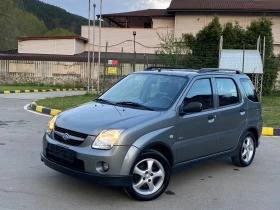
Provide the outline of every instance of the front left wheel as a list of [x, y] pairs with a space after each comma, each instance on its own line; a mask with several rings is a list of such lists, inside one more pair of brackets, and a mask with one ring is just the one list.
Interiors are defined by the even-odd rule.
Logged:
[[169, 183], [170, 177], [170, 166], [168, 160], [160, 153], [156, 151], [150, 150], [149, 151], [142, 153], [137, 159], [132, 167], [131, 172], [133, 176], [133, 180], [131, 186], [124, 188], [125, 192], [134, 199], [144, 201], [152, 200], [160, 196], [166, 189]]

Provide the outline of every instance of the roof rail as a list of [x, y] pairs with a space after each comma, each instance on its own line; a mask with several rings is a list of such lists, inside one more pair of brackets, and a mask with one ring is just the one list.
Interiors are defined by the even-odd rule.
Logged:
[[243, 73], [239, 70], [230, 69], [214, 68], [201, 68], [198, 72], [198, 73], [202, 73], [215, 72], [219, 72], [217, 73], [221, 72], [222, 74], [222, 72], [233, 73], [237, 74], [241, 74]]
[[173, 71], [180, 70], [192, 71], [194, 69], [189, 69], [185, 67], [178, 67], [162, 66], [149, 66], [151, 67], [147, 67], [147, 68], [143, 70], [146, 71], [155, 71], [168, 70], [172, 71], [173, 69]]

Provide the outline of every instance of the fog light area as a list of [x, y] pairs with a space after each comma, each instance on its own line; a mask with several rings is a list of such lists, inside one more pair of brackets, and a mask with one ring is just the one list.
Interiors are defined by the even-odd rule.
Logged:
[[110, 167], [108, 163], [104, 162], [98, 162], [97, 167], [96, 165], [96, 170], [100, 173], [105, 173], [109, 171]]

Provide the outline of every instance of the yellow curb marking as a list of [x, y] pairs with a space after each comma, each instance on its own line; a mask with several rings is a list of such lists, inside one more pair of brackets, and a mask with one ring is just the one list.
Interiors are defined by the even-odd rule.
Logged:
[[263, 127], [262, 131], [262, 135], [273, 136], [274, 134], [274, 129], [270, 127]]
[[35, 89], [34, 92], [39, 92], [39, 90]]
[[61, 110], [53, 109], [51, 109], [50, 115], [54, 116], [55, 115], [56, 115], [61, 112]]
[[10, 91], [4, 91], [4, 94], [10, 94]]
[[42, 106], [37, 106], [36, 109], [37, 112], [42, 112], [42, 111], [44, 107]]

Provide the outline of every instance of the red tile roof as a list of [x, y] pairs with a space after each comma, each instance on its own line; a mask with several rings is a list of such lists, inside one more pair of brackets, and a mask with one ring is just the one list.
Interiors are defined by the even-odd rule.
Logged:
[[171, 4], [167, 10], [170, 11], [236, 11], [257, 12], [280, 12], [280, 0], [172, 0]]
[[[101, 16], [106, 17], [156, 17], [175, 16], [168, 13], [166, 9], [148, 9], [146, 10], [141, 10], [129, 12], [120, 13], [104, 14]], [[100, 16], [98, 15], [97, 15], [98, 17]]]

